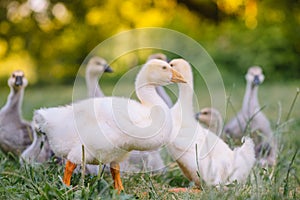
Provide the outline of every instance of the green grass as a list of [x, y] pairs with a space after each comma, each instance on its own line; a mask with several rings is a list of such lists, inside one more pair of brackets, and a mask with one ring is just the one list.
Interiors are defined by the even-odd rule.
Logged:
[[[96, 177], [85, 175], [84, 186], [81, 185], [80, 173], [72, 176], [72, 187], [67, 187], [62, 184], [61, 178], [63, 175], [63, 166], [59, 165], [53, 160], [43, 164], [20, 166], [17, 158], [0, 153], [0, 199], [300, 199], [300, 151], [299, 153], [300, 141], [299, 133], [300, 125], [300, 99], [297, 100], [291, 114], [292, 121], [281, 129], [275, 130], [278, 119], [281, 117], [280, 124], [284, 123], [296, 92], [296, 88], [300, 86], [299, 82], [293, 83], [266, 83], [261, 86], [259, 92], [259, 96], [261, 105], [266, 105], [264, 111], [271, 121], [274, 130], [280, 139], [278, 159], [278, 164], [273, 168], [263, 169], [255, 165], [246, 185], [233, 184], [225, 188], [220, 188], [210, 187], [203, 184], [203, 192], [196, 194], [188, 192], [176, 194], [167, 191], [173, 187], [194, 187], [189, 182], [182, 174], [175, 162], [169, 162], [168, 169], [164, 174], [155, 175], [150, 173], [138, 174], [125, 173], [121, 176], [126, 191], [119, 196], [112, 188], [112, 180], [109, 173], [105, 173], [103, 179], [99, 180]], [[29, 120], [31, 119], [33, 110], [42, 107], [46, 107], [66, 104], [72, 101], [73, 86], [58, 86], [36, 87], [28, 86], [25, 94], [23, 108], [22, 107], [24, 117]], [[236, 110], [240, 109], [244, 91], [245, 83], [241, 80], [231, 78], [232, 82], [226, 82], [227, 95], [231, 89], [232, 102]], [[210, 98], [205, 98], [208, 94], [205, 87], [201, 85], [201, 80], [194, 86], [199, 98], [199, 108], [210, 105]], [[111, 93], [117, 80], [112, 80], [102, 86], [106, 95]], [[0, 106], [5, 103], [8, 92], [8, 87], [0, 87]], [[126, 84], [121, 84], [119, 89], [116, 94], [122, 95], [122, 92], [127, 91], [132, 89], [132, 82]], [[226, 118], [227, 119], [231, 118], [235, 113], [229, 107]], [[78, 91], [83, 97], [86, 93], [84, 87], [77, 87]], [[166, 161], [171, 159], [168, 155], [164, 153], [163, 157]], [[215, 90], [217, 94], [220, 89], [216, 86]], [[278, 106], [280, 103], [281, 111]]]

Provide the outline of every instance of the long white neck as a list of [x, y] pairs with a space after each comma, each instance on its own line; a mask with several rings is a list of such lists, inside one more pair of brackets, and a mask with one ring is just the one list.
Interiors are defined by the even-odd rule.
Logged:
[[253, 115], [256, 109], [259, 109], [259, 105], [257, 93], [258, 93], [258, 86], [253, 86], [251, 82], [247, 82], [246, 90], [243, 102], [243, 108], [242, 106], [243, 113], [244, 113], [250, 116]]
[[182, 83], [178, 84], [179, 86], [179, 95], [178, 99], [176, 103], [172, 109], [176, 110], [176, 113], [181, 113], [183, 122], [184, 121], [188, 121], [188, 122], [192, 121], [196, 121], [194, 119], [193, 100], [193, 92], [194, 94], [193, 85], [193, 81], [191, 77], [191, 80], [188, 80], [187, 83]]
[[21, 114], [21, 107], [23, 99], [24, 92], [24, 88], [19, 89], [21, 90], [16, 91], [11, 87], [10, 93], [7, 99], [7, 101], [5, 105], [2, 109], [2, 111], [6, 111], [13, 110], [13, 112], [9, 112], [20, 116]]
[[[140, 101], [142, 105], [146, 109], [142, 109], [141, 112], [149, 111], [149, 118], [146, 116], [145, 121], [150, 124], [146, 124], [142, 127], [137, 126], [133, 126], [132, 123], [129, 123], [130, 116], [126, 117], [122, 119], [118, 120], [119, 127], [124, 131], [125, 129], [132, 137], [127, 141], [123, 143], [127, 144], [122, 148], [129, 150], [152, 150], [157, 149], [168, 142], [170, 137], [172, 126], [171, 120], [170, 111], [167, 105], [157, 93], [155, 87], [157, 86], [147, 82], [141, 71], [137, 76], [135, 84], [135, 88], [136, 94]], [[140, 115], [140, 113], [128, 113], [133, 115]], [[122, 106], [120, 103], [116, 106], [121, 106], [126, 107], [126, 105]], [[143, 112], [141, 116], [146, 115]], [[137, 109], [136, 112], [139, 112]], [[151, 119], [151, 122], [148, 120]], [[123, 113], [126, 115], [127, 113]]]
[[179, 138], [185, 138], [189, 140], [192, 140], [193, 138], [198, 125], [194, 117], [193, 102], [193, 81], [191, 77], [191, 80], [187, 79], [188, 78], [184, 76], [187, 81], [187, 83], [182, 83], [178, 84], [179, 88], [179, 96], [177, 101], [171, 110], [172, 116], [173, 127], [172, 128], [172, 133], [170, 139], [170, 140], [173, 145], [173, 141], [182, 140]]
[[90, 73], [91, 72], [87, 72], [86, 75], [86, 82], [88, 90], [88, 93], [89, 97], [104, 97], [104, 95], [102, 91], [99, 86], [98, 81], [98, 77], [100, 76]]
[[163, 107], [164, 109], [168, 109], [167, 105], [166, 104], [156, 91], [156, 85], [150, 84], [145, 82], [144, 80], [146, 80], [142, 77], [142, 73], [141, 73], [139, 74], [138, 75], [135, 84], [136, 94], [139, 99], [143, 105], [148, 106], [158, 105]]

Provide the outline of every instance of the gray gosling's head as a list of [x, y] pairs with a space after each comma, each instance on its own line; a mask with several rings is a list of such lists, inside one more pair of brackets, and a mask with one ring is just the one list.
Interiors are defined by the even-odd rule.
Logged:
[[105, 59], [95, 56], [90, 59], [87, 65], [87, 72], [93, 75], [98, 76], [102, 74], [104, 72], [109, 72], [109, 73], [113, 72], [112, 68], [110, 67]]
[[265, 77], [264, 77], [261, 67], [257, 66], [254, 66], [249, 68], [247, 73], [245, 77], [247, 81], [251, 83], [253, 87], [256, 86], [257, 86], [263, 83]]
[[17, 70], [13, 72], [8, 80], [8, 84], [10, 88], [14, 89], [14, 91], [18, 91], [22, 89], [23, 88], [25, 88], [28, 84], [28, 82], [23, 71], [19, 70]]

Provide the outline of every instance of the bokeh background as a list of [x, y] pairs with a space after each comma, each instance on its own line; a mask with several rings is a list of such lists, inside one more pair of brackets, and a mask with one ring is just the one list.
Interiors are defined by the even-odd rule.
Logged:
[[[256, 0], [128, 0], [121, 1], [117, 0], [104, 0], [100, 1], [86, 0], [65, 1], [49, 0], [0, 0], [0, 77], [1, 85], [5, 85], [7, 78], [13, 69], [23, 69], [29, 78], [31, 84], [72, 84], [77, 71], [84, 59], [93, 48], [104, 40], [120, 32], [136, 28], [149, 27], [164, 27], [179, 31], [196, 40], [205, 48], [215, 61], [221, 72], [237, 75], [244, 74], [249, 66], [256, 65], [261, 65], [271, 81], [296, 80], [300, 78], [300, 4], [298, 0], [266, 0], [262, 1]], [[130, 66], [124, 65], [120, 66], [114, 66], [115, 70], [114, 76], [121, 76]]]

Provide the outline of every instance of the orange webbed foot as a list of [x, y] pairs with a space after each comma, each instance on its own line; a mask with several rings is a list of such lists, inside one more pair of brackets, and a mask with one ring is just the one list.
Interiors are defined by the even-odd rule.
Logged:
[[70, 186], [71, 178], [73, 172], [77, 165], [76, 164], [71, 162], [72, 161], [67, 160], [65, 167], [64, 175], [63, 179], [63, 183], [64, 181], [65, 185]]
[[110, 169], [112, 176], [112, 177], [114, 181], [114, 187], [118, 192], [119, 195], [121, 191], [124, 190], [124, 187], [123, 187], [120, 175], [120, 168], [119, 163], [113, 162], [111, 162], [110, 165]]

